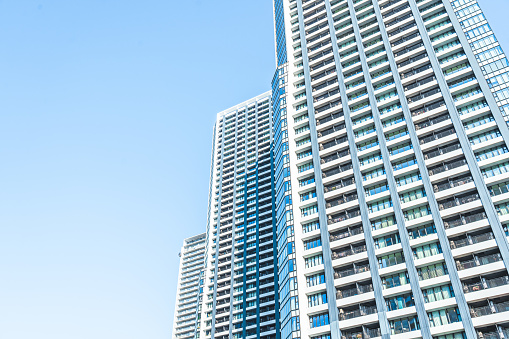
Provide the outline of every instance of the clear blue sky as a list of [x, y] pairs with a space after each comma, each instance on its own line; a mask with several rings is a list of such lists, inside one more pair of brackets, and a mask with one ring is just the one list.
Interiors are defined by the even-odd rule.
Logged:
[[[212, 126], [217, 112], [269, 89], [274, 67], [271, 1], [195, 0], [178, 1], [170, 0], [0, 0], [0, 304], [0, 338], [5, 339], [166, 339], [171, 335], [179, 251], [183, 238], [205, 231]], [[509, 0], [480, 0], [505, 50], [509, 52], [508, 24]]]

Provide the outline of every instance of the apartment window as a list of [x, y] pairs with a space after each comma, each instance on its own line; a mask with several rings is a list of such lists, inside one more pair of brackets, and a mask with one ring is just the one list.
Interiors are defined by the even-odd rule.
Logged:
[[303, 217], [312, 215], [318, 213], [318, 209], [317, 205], [313, 205], [313, 206], [306, 207], [301, 209], [301, 216]]
[[393, 297], [388, 299], [386, 299], [386, 304], [388, 311], [391, 311], [405, 308], [410, 307], [415, 305], [413, 295], [411, 294], [405, 294], [407, 295], [402, 295]]
[[431, 214], [431, 209], [427, 206], [422, 206], [417, 208], [405, 211], [404, 214], [405, 220], [409, 221], [423, 217]]
[[461, 321], [461, 317], [458, 308], [449, 308], [443, 310], [435, 311], [428, 313], [429, 320], [430, 322], [430, 326], [433, 327], [445, 325]]
[[420, 329], [419, 323], [417, 317], [413, 317], [411, 318], [403, 318], [395, 320], [390, 321], [391, 333], [392, 334], [394, 335], [408, 332]]
[[327, 302], [327, 296], [325, 292], [320, 293], [308, 296], [308, 307], [318, 306], [319, 305], [328, 303]]
[[315, 230], [320, 228], [320, 227], [319, 223], [315, 221], [316, 222], [307, 223], [302, 226], [303, 228], [303, 233], [307, 233]]
[[390, 217], [386, 217], [379, 219], [373, 220], [372, 222], [372, 226], [373, 230], [381, 229], [387, 227], [392, 226], [396, 224], [395, 220], [393, 216], [388, 216]]
[[390, 246], [397, 244], [401, 242], [400, 237], [398, 233], [397, 233], [387, 236], [375, 239], [375, 247], [378, 249], [384, 248]]
[[407, 175], [400, 177], [399, 176], [396, 180], [397, 186], [402, 186], [421, 180], [422, 178], [419, 172], [416, 173]]
[[389, 288], [396, 287], [408, 284], [409, 282], [408, 272], [403, 272], [394, 275], [382, 277], [382, 283], [383, 289], [387, 289]]
[[310, 327], [313, 328], [329, 325], [329, 317], [328, 313], [323, 313], [325, 314], [321, 314], [313, 316], [310, 317]]
[[431, 265], [423, 267], [418, 269], [418, 272], [419, 280], [425, 280], [429, 279], [446, 275], [448, 272], [447, 268], [445, 264], [434, 264], [436, 265]]
[[318, 247], [322, 245], [321, 242], [321, 238], [314, 238], [316, 239], [309, 240], [304, 242], [304, 246], [305, 250], [307, 250]]
[[404, 263], [404, 257], [402, 252], [398, 252], [389, 255], [383, 256], [379, 258], [378, 259], [379, 269], [384, 268], [392, 266], [399, 264]]
[[430, 243], [432, 244], [428, 244], [414, 248], [412, 251], [414, 256], [414, 259], [421, 259], [442, 253], [442, 249], [439, 243]]
[[319, 254], [305, 259], [305, 267], [308, 268], [316, 266], [323, 264], [323, 259], [322, 254]]
[[400, 194], [400, 199], [402, 203], [407, 203], [427, 196], [424, 190], [423, 189], [419, 189], [417, 190], [416, 190]]
[[392, 200], [390, 199], [384, 199], [386, 200], [381, 200], [374, 203], [368, 204], [369, 212], [373, 213], [376, 212], [392, 207]]
[[423, 293], [424, 299], [426, 303], [438, 301], [451, 298], [455, 296], [454, 295], [453, 289], [451, 285], [444, 285], [442, 286], [438, 286], [433, 288], [425, 289], [424, 288]]
[[306, 277], [307, 288], [308, 287], [323, 284], [325, 283], [325, 278], [324, 273], [321, 273]]

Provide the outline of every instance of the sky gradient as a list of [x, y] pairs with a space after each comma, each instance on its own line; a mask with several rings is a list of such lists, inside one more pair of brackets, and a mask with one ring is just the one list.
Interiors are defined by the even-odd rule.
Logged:
[[[179, 252], [184, 238], [205, 231], [213, 123], [216, 113], [268, 90], [275, 67], [272, 22], [272, 1], [136, 0], [0, 0], [0, 159], [0, 339], [169, 339], [172, 325]], [[509, 29], [505, 13], [509, 13], [509, 0], [479, 0], [504, 49], [509, 52]]]

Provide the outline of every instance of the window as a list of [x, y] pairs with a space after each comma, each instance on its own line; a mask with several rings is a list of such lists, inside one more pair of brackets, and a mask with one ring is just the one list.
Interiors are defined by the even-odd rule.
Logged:
[[407, 272], [401, 272], [403, 273], [394, 274], [396, 275], [382, 277], [382, 283], [383, 289], [386, 289], [399, 286], [405, 285], [409, 283], [409, 279], [408, 274]]
[[372, 226], [373, 230], [381, 229], [387, 227], [391, 226], [396, 225], [396, 223], [393, 215], [385, 218], [377, 219], [372, 221]]
[[384, 256], [378, 258], [379, 269], [384, 268], [392, 266], [403, 263], [405, 260], [402, 252], [399, 252]]
[[443, 264], [434, 264], [436, 265], [431, 265], [423, 267], [418, 269], [419, 280], [425, 280], [433, 278], [442, 276], [448, 274], [448, 272], [447, 267]]
[[388, 299], [386, 299], [386, 304], [388, 311], [391, 311], [405, 308], [410, 307], [415, 305], [413, 295], [411, 294], [405, 294], [407, 295], [402, 295], [393, 297]]
[[398, 177], [396, 180], [397, 186], [402, 186], [421, 180], [422, 178], [420, 174], [421, 173], [415, 173], [409, 175]]
[[396, 233], [389, 236], [382, 237], [375, 239], [375, 247], [378, 249], [383, 248], [397, 244], [401, 242], [400, 237], [398, 233]]
[[316, 239], [309, 240], [304, 242], [304, 246], [305, 250], [308, 250], [317, 247], [321, 246], [321, 238], [314, 238]]
[[318, 274], [313, 275], [306, 277], [307, 288], [308, 287], [323, 284], [325, 283], [325, 278], [324, 273], [320, 273]]
[[433, 288], [425, 289], [424, 288], [423, 293], [424, 299], [426, 303], [438, 301], [451, 298], [455, 296], [454, 295], [453, 289], [451, 285], [444, 285], [442, 286], [438, 286]]
[[509, 88], [505, 88], [505, 89], [500, 90], [495, 93], [495, 96], [497, 100], [500, 100], [509, 99]]
[[471, 39], [479, 35], [481, 35], [487, 32], [491, 31], [491, 29], [489, 25], [487, 24], [485, 24], [480, 26], [466, 32], [466, 35], [468, 39]]
[[395, 320], [390, 321], [391, 333], [392, 334], [394, 335], [408, 332], [420, 329], [419, 323], [417, 317], [413, 317], [411, 318], [403, 318]]
[[485, 18], [484, 14], [481, 13], [468, 19], [461, 22], [461, 25], [465, 28], [469, 27], [484, 20], [485, 20]]
[[476, 11], [480, 10], [480, 8], [478, 4], [477, 3], [463, 9], [456, 12], [456, 15], [460, 18], [464, 16], [466, 16], [475, 12]]
[[417, 189], [419, 190], [415, 190], [403, 193], [400, 194], [400, 199], [402, 203], [407, 203], [421, 198], [426, 197], [426, 194], [424, 190], [422, 189]]
[[439, 243], [430, 243], [432, 244], [428, 244], [414, 248], [412, 250], [414, 257], [414, 259], [421, 259], [425, 258], [442, 253], [442, 251], [441, 247]]
[[431, 327], [441, 326], [461, 321], [461, 317], [458, 308], [450, 308], [446, 309], [437, 311], [429, 312], [428, 315]]
[[301, 209], [301, 216], [303, 217], [312, 215], [318, 213], [318, 209], [317, 205], [313, 205], [313, 206], [306, 207]]
[[308, 296], [308, 306], [311, 307], [316, 306], [327, 303], [327, 296], [325, 292], [320, 292], [322, 293], [319, 293], [311, 295]]
[[498, 60], [488, 64], [480, 68], [485, 72], [483, 73], [489, 74], [501, 69], [506, 68], [504, 67], [509, 67], [509, 62], [506, 57], [502, 59]]
[[302, 226], [303, 228], [303, 233], [307, 233], [315, 230], [320, 228], [319, 223], [315, 221], [316, 222], [307, 223]]
[[422, 206], [417, 208], [405, 211], [404, 214], [405, 220], [409, 221], [426, 216], [431, 214], [431, 209], [427, 206]]
[[329, 317], [328, 313], [323, 313], [325, 314], [321, 314], [313, 316], [310, 317], [310, 327], [313, 328], [314, 328], [322, 326], [329, 325]]
[[372, 203], [371, 202], [368, 206], [369, 212], [372, 213], [386, 209], [392, 207], [392, 200], [390, 199], [385, 199]]
[[305, 267], [308, 268], [316, 266], [323, 264], [323, 259], [322, 254], [319, 254], [305, 259]]
[[474, 49], [479, 49], [488, 46], [493, 43], [497, 42], [497, 41], [494, 35], [489, 35], [491, 36], [486, 37], [471, 43], [471, 45], [473, 48]]

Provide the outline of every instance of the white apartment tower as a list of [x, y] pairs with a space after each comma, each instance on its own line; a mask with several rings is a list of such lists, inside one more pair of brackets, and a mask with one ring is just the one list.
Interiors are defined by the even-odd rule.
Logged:
[[272, 116], [270, 107], [271, 93], [267, 92], [219, 113], [214, 127], [207, 235], [203, 299], [201, 315], [200, 338], [228, 339], [233, 338], [256, 338], [271, 339], [276, 338], [278, 330], [277, 312], [279, 308], [277, 303], [275, 271], [275, 255], [276, 251], [272, 218], [272, 166], [271, 146]]
[[203, 280], [202, 276], [204, 265], [205, 247], [206, 233], [185, 239], [180, 254], [179, 252], [180, 261], [178, 282], [173, 325], [173, 339], [180, 339], [195, 338], [199, 316], [200, 304]]
[[272, 85], [275, 211], [281, 338], [323, 339], [379, 338], [474, 339], [509, 338], [509, 249], [507, 225], [509, 221], [509, 130], [506, 122], [509, 111], [509, 63], [476, 0], [274, 0], [276, 49], [278, 68]]

